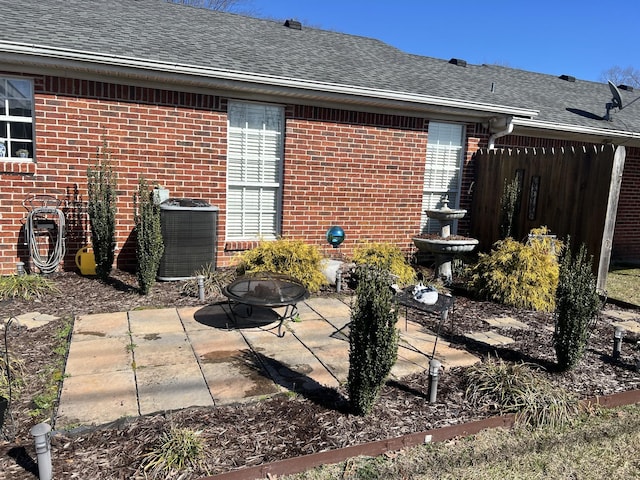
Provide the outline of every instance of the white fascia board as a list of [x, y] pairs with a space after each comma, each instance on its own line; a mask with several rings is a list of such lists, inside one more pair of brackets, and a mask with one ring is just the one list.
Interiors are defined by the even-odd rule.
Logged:
[[515, 126], [519, 126], [544, 130], [562, 132], [606, 138], [617, 139], [640, 140], [640, 132], [635, 132], [622, 130], [591, 127], [542, 121], [535, 119], [519, 118], [515, 117], [513, 121]]
[[[112, 55], [79, 50], [61, 49], [53, 47], [12, 42], [0, 42], [0, 60], [4, 54], [13, 55], [14, 62], [17, 55], [31, 57], [30, 61], [23, 57], [19, 63], [28, 64], [35, 62], [42, 66], [59, 67], [61, 61], [79, 63], [80, 70], [87, 70], [87, 64], [107, 66], [114, 74], [123, 73], [122, 69], [131, 69], [200, 77], [297, 89], [371, 98], [465, 110], [528, 117], [534, 117], [540, 114], [538, 110], [477, 102], [441, 97], [356, 86], [268, 75], [166, 62], [154, 60]], [[50, 59], [55, 62], [47, 65], [46, 59]]]

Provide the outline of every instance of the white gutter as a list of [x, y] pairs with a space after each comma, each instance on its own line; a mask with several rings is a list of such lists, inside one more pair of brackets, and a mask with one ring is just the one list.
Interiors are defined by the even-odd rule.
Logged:
[[633, 140], [640, 140], [640, 132], [634, 132], [623, 130], [612, 129], [592, 127], [548, 122], [532, 119], [518, 118], [514, 118], [513, 123], [518, 126], [547, 130], [560, 131], [584, 135], [589, 135], [607, 138], [615, 138]]
[[[513, 116], [509, 116], [502, 119], [506, 125], [503, 129], [495, 132], [489, 137], [488, 142], [488, 149], [493, 150], [495, 147], [495, 142], [497, 138], [503, 137], [512, 133], [514, 126], [514, 121]], [[491, 129], [492, 123], [497, 123], [497, 120], [493, 119], [489, 122], [489, 126]]]
[[308, 90], [405, 102], [476, 111], [530, 117], [539, 115], [539, 110], [482, 103], [449, 98], [356, 86], [253, 73], [152, 60], [141, 60], [136, 58], [71, 49], [63, 49], [39, 45], [0, 41], [0, 61], [60, 69], [61, 61], [82, 62], [82, 70], [87, 71], [87, 64], [111, 67], [109, 73], [117, 73], [120, 68], [193, 76], [223, 80]]

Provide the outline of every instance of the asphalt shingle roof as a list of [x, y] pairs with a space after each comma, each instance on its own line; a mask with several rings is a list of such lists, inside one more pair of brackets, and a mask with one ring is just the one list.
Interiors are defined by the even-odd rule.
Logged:
[[191, 66], [362, 88], [459, 100], [539, 111], [537, 121], [581, 127], [640, 133], [640, 101], [634, 103], [640, 92], [620, 91], [626, 108], [614, 113], [612, 122], [601, 120], [612, 95], [607, 84], [579, 80], [568, 82], [555, 76], [492, 65], [453, 66], [448, 60], [412, 55], [375, 39], [304, 27], [300, 30], [288, 28], [280, 22], [194, 8], [158, 0], [30, 0], [13, 1], [0, 0], [5, 12], [0, 33], [0, 55], [6, 42], [110, 56]]

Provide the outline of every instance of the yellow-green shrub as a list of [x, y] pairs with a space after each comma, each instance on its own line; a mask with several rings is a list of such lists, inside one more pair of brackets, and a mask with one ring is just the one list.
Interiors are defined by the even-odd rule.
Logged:
[[408, 285], [414, 283], [416, 279], [416, 271], [411, 267], [398, 246], [390, 243], [362, 242], [357, 245], [354, 249], [353, 256], [353, 262], [359, 265], [372, 265], [389, 271], [398, 278], [397, 282], [401, 285]]
[[291, 276], [302, 282], [310, 292], [317, 291], [328, 282], [322, 270], [324, 259], [317, 246], [308, 244], [298, 240], [280, 239], [273, 241], [261, 241], [257, 247], [239, 254], [235, 258], [239, 274], [262, 272], [273, 272]]
[[[559, 270], [558, 259], [551, 246], [550, 239], [546, 237], [542, 238], [531, 237], [525, 245], [510, 238], [496, 242], [490, 254], [479, 254], [478, 262], [472, 268], [471, 287], [480, 297], [515, 307], [551, 312], [555, 309], [555, 294], [558, 283]], [[540, 230], [536, 230], [536, 234], [542, 234]]]

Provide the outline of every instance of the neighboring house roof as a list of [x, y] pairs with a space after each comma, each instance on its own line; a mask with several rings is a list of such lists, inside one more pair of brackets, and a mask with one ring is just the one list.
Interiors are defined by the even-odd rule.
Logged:
[[301, 103], [429, 116], [445, 120], [487, 121], [496, 117], [512, 116], [516, 134], [529, 134], [640, 145], [640, 101], [634, 102], [640, 92], [620, 91], [626, 109], [612, 111], [611, 121], [601, 119], [612, 96], [607, 84], [577, 80], [570, 82], [554, 76], [491, 65], [457, 65], [445, 60], [408, 54], [378, 40], [312, 28], [292, 29], [279, 22], [184, 6], [159, 0], [22, 0], [18, 2], [0, 0], [10, 15], [4, 16], [0, 33], [0, 70], [58, 74], [86, 78], [121, 77], [122, 81], [160, 85], [174, 84], [191, 90], [212, 89], [236, 97]]

